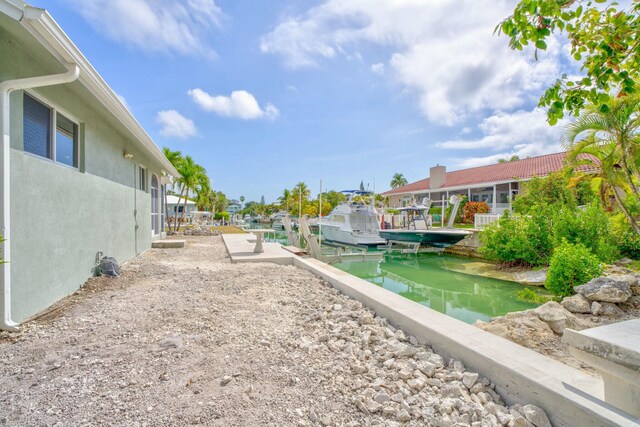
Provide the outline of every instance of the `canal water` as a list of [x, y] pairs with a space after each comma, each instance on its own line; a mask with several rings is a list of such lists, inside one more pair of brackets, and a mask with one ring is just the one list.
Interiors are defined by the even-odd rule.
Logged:
[[445, 255], [427, 254], [401, 256], [387, 256], [383, 261], [351, 261], [331, 264], [337, 268], [440, 312], [470, 324], [478, 320], [486, 321], [493, 317], [503, 315], [509, 312], [518, 311], [536, 307], [536, 305], [517, 300], [517, 292], [526, 287], [518, 283], [467, 274], [456, 271], [463, 269], [463, 264], [478, 261], [464, 258]]

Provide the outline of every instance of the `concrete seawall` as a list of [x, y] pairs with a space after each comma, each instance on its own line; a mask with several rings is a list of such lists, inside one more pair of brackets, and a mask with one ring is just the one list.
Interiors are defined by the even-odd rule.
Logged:
[[471, 257], [478, 258], [482, 258], [478, 251], [480, 245], [479, 238], [479, 230], [469, 230], [474, 234], [472, 234], [456, 244], [445, 249], [445, 253], [450, 254]]
[[507, 403], [532, 403], [544, 409], [555, 426], [599, 427], [604, 426], [640, 426], [640, 420], [610, 405], [603, 401], [604, 390], [602, 380], [584, 373], [512, 342], [428, 308], [315, 259], [294, 256], [275, 244], [265, 244], [265, 254], [255, 254], [251, 252], [253, 243], [246, 238], [227, 235], [222, 235], [233, 262], [273, 262], [295, 266], [309, 271], [325, 280], [344, 294], [360, 302], [386, 319], [393, 325], [409, 333], [442, 355], [460, 360], [470, 369], [492, 380]]
[[509, 404], [527, 402], [534, 403], [545, 410], [555, 426], [597, 427], [602, 426], [638, 426], [640, 421], [603, 401], [603, 384], [601, 379], [596, 378], [502, 338], [428, 308], [314, 259], [304, 258], [293, 258], [294, 265], [312, 272], [321, 277], [343, 293], [361, 302], [394, 325], [415, 336], [420, 342], [427, 343], [442, 355], [460, 360], [468, 367], [494, 381], [497, 389]]

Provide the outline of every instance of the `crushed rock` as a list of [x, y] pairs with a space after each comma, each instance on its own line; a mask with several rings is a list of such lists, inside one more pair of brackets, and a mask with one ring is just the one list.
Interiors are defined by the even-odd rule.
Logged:
[[134, 425], [138, 426], [187, 425], [231, 426], [250, 425], [301, 426], [536, 425], [548, 425], [545, 412], [532, 405], [506, 405], [490, 380], [468, 371], [460, 361], [445, 359], [350, 298], [309, 273], [294, 267], [269, 264], [230, 264], [220, 237], [189, 237], [184, 249], [153, 249], [124, 266], [121, 278], [95, 278], [40, 318], [22, 326], [20, 333], [0, 333], [0, 425]]

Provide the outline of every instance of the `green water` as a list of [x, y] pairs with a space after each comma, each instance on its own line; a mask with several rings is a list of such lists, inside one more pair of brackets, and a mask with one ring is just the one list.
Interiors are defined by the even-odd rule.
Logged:
[[402, 296], [467, 323], [473, 323], [477, 320], [486, 321], [493, 317], [503, 315], [509, 312], [518, 311], [536, 307], [537, 305], [518, 301], [515, 294], [525, 287], [517, 283], [461, 273], [454, 271], [460, 264], [478, 261], [444, 255], [421, 254], [417, 256], [387, 257], [382, 261], [372, 261], [360, 262], [352, 261], [332, 264], [338, 268]]

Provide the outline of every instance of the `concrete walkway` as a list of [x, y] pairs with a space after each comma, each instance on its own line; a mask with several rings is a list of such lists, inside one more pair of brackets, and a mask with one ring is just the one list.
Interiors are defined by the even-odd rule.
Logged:
[[274, 243], [264, 242], [263, 245], [264, 252], [260, 253], [253, 252], [256, 244], [256, 236], [252, 234], [223, 234], [222, 239], [231, 258], [232, 262], [269, 262], [282, 265], [291, 265], [296, 255], [282, 248], [281, 243]]

